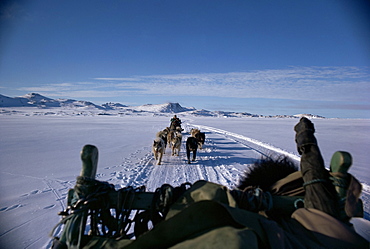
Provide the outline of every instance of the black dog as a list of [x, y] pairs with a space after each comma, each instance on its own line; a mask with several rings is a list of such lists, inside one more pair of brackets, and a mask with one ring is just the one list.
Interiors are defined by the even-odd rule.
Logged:
[[186, 143], [186, 150], [188, 162], [189, 165], [190, 163], [190, 154], [191, 150], [193, 152], [193, 156], [192, 161], [195, 161], [198, 145], [198, 140], [196, 138], [192, 137], [188, 137]]
[[199, 149], [202, 149], [202, 147], [205, 141], [205, 133], [201, 132], [199, 132], [195, 134], [195, 138], [197, 139], [199, 147]]

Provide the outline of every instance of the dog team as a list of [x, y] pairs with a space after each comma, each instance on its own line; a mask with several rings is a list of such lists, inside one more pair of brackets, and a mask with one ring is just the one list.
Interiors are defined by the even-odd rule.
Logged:
[[[157, 162], [157, 166], [161, 164], [162, 158], [166, 150], [168, 144], [171, 149], [171, 156], [179, 156], [180, 151], [183, 137], [182, 135], [181, 120], [175, 115], [171, 120], [170, 127], [167, 127], [163, 130], [158, 132], [153, 142], [152, 149], [154, 157]], [[192, 160], [194, 162], [196, 158], [197, 148], [201, 149], [205, 141], [205, 134], [198, 129], [191, 129], [190, 134], [191, 136], [188, 137], [186, 143], [186, 152], [187, 156], [188, 164], [190, 164], [190, 156], [191, 152], [193, 153]]]

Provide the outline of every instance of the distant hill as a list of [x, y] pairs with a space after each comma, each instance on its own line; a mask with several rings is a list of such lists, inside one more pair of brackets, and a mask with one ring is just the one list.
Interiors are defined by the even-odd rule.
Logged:
[[167, 113], [178, 113], [183, 112], [194, 111], [196, 108], [187, 108], [183, 107], [178, 103], [168, 103], [155, 105], [151, 104], [148, 104], [140, 106], [129, 106], [118, 103], [114, 103], [110, 102], [102, 105], [97, 105], [91, 102], [86, 101], [82, 101], [70, 99], [52, 99], [44, 96], [37, 93], [30, 93], [23, 96], [17, 97], [11, 97], [5, 96], [0, 94], [0, 107], [34, 107], [43, 108], [60, 107], [72, 109], [74, 108], [83, 109], [113, 110], [130, 110], [138, 112]]
[[103, 107], [96, 105], [91, 102], [84, 101], [80, 101], [69, 99], [52, 99], [41, 95], [37, 93], [30, 93], [23, 96], [13, 98], [2, 95], [0, 95], [0, 107], [33, 107], [46, 108], [55, 107], [84, 108], [91, 108], [104, 109]]
[[149, 104], [135, 107], [136, 110], [151, 112], [156, 113], [154, 112], [165, 113], [179, 113], [184, 112], [193, 111], [196, 109], [194, 108], [187, 108], [183, 107], [178, 103], [167, 103], [163, 104], [156, 104], [158, 105]]
[[[125, 115], [143, 113], [162, 114], [162, 115], [174, 113], [181, 113], [195, 116], [216, 117], [263, 117], [286, 118], [299, 118], [303, 116], [310, 118], [325, 118], [320, 116], [309, 114], [285, 115], [264, 116], [245, 112], [232, 112], [218, 111], [198, 110], [193, 107], [183, 107], [178, 103], [153, 104], [149, 104], [138, 106], [129, 106], [118, 103], [109, 102], [101, 105], [97, 105], [91, 102], [69, 99], [54, 99], [46, 97], [37, 93], [31, 93], [18, 97], [9, 97], [0, 94], [0, 108], [21, 107], [35, 107], [37, 115], [42, 115], [39, 109], [51, 109], [60, 108], [60, 111], [64, 111], [68, 110], [73, 112], [66, 113], [66, 115], [71, 114], [77, 114], [72, 111], [78, 112], [78, 115], [82, 115], [84, 111], [89, 111], [92, 116], [92, 114], [101, 115]], [[8, 110], [2, 110], [0, 113], [4, 114], [15, 113]], [[46, 112], [49, 116], [56, 113], [49, 110]]]

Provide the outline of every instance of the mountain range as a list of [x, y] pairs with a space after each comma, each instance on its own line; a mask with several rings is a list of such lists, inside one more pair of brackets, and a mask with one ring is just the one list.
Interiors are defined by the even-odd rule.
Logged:
[[[118, 103], [111, 103], [111, 102], [100, 105], [98, 105], [88, 101], [75, 100], [71, 99], [55, 99], [49, 98], [37, 93], [30, 93], [23, 96], [17, 97], [10, 97], [0, 94], [0, 108], [11, 108], [22, 107], [35, 108], [39, 111], [41, 109], [52, 109], [59, 108], [63, 110], [89, 111], [101, 115], [127, 114], [136, 113], [145, 113], [162, 114], [179, 113], [197, 116], [224, 117], [281, 117], [298, 118], [304, 116], [312, 118], [324, 118], [320, 116], [309, 114], [285, 115], [280, 115], [268, 116], [253, 114], [245, 112], [232, 112], [218, 111], [198, 110], [193, 107], [183, 107], [178, 103], [153, 104], [149, 104], [138, 106], [129, 106]], [[0, 113], [8, 113], [9, 111], [2, 110]]]

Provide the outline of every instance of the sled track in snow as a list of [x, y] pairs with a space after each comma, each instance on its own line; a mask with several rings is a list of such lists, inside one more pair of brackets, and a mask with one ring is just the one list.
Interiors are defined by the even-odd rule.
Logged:
[[[234, 187], [241, 174], [251, 162], [247, 159], [240, 159], [236, 160], [226, 153], [223, 153], [218, 143], [217, 140], [221, 140], [225, 143], [235, 144], [240, 147], [246, 147], [240, 143], [222, 135], [213, 132], [207, 135], [204, 148], [198, 151], [196, 161], [189, 164], [187, 163], [185, 143], [190, 134], [184, 132], [180, 156], [171, 156], [169, 147], [163, 158], [162, 165], [152, 165], [154, 166], [148, 182], [148, 189], [154, 189], [164, 183], [155, 179], [165, 180], [164, 181], [175, 186], [187, 182], [193, 183], [198, 180], [205, 180], [221, 184], [230, 187]], [[187, 124], [186, 123], [184, 129], [190, 131], [194, 126]]]
[[[256, 145], [256, 146], [264, 148], [270, 151], [272, 151], [289, 157], [293, 159], [294, 160], [299, 161], [300, 157], [296, 155], [283, 150], [279, 148], [273, 146], [254, 139], [238, 134], [227, 131], [212, 127], [201, 125], [192, 125], [194, 126], [199, 128], [199, 129], [211, 131], [220, 134], [236, 138]], [[261, 154], [265, 154], [264, 153], [254, 148], [251, 148]], [[241, 143], [243, 142], [235, 141]], [[249, 145], [244, 144], [247, 146]]]

